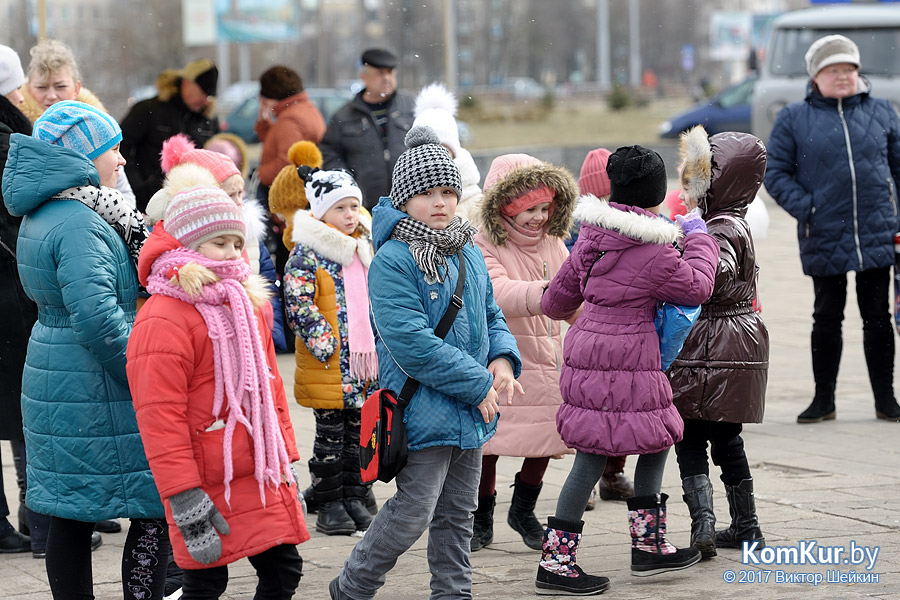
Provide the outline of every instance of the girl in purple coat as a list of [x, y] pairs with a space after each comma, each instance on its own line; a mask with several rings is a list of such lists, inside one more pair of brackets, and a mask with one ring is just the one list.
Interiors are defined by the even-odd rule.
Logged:
[[[608, 158], [607, 171], [612, 189], [609, 201], [583, 196], [574, 215], [582, 224], [579, 239], [541, 300], [542, 311], [552, 319], [567, 319], [583, 304], [583, 311], [566, 335], [560, 384], [563, 402], [557, 414], [557, 427], [565, 444], [576, 450], [575, 461], [559, 497], [555, 516], [548, 518], [535, 588], [538, 594], [588, 595], [602, 593], [610, 586], [608, 578], [585, 574], [575, 561], [583, 525], [582, 516], [591, 490], [602, 475], [608, 456], [639, 455], [634, 478], [635, 496], [627, 500], [632, 546], [631, 574], [645, 576], [689, 567], [701, 559], [697, 548], [676, 549], [666, 538], [666, 494], [659, 493], [668, 449], [682, 437], [683, 422], [672, 402], [672, 392], [661, 366], [659, 341], [653, 321], [661, 301], [694, 306], [706, 301], [712, 293], [719, 247], [699, 216], [678, 217], [679, 226], [657, 216], [666, 191], [665, 165], [657, 153], [637, 145], [620, 148]], [[673, 244], [683, 234], [682, 255]]]

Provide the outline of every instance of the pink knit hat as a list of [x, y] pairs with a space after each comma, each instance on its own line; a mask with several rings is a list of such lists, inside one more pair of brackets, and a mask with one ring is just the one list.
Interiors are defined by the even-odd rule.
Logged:
[[196, 251], [201, 244], [216, 237], [226, 235], [235, 235], [245, 240], [246, 231], [241, 209], [222, 189], [202, 186], [194, 186], [176, 193], [165, 212], [165, 226], [167, 231], [186, 247]]
[[611, 154], [609, 150], [602, 148], [598, 148], [588, 153], [583, 164], [578, 182], [580, 188], [582, 193], [592, 194], [598, 198], [609, 196], [611, 192], [610, 181], [606, 171], [608, 159]]
[[173, 167], [187, 163], [195, 164], [209, 170], [220, 184], [233, 175], [241, 175], [240, 171], [232, 159], [224, 154], [208, 150], [198, 149], [190, 139], [182, 132], [169, 138], [163, 142], [161, 154], [161, 165], [163, 173], [168, 173]]
[[507, 154], [496, 157], [492, 162], [484, 181], [483, 190], [486, 192], [501, 179], [505, 178], [510, 172], [520, 167], [543, 164], [540, 160], [526, 154]]

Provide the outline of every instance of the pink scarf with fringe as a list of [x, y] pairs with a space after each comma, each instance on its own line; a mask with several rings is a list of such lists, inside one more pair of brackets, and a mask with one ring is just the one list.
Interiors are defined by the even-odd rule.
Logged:
[[355, 252], [351, 264], [342, 266], [342, 273], [344, 281], [348, 332], [348, 342], [350, 354], [349, 361], [350, 375], [361, 381], [371, 381], [376, 379], [378, 375], [378, 364], [374, 337], [369, 318], [368, 287], [366, 273], [358, 252]]
[[[242, 284], [251, 274], [250, 266], [241, 259], [229, 261], [212, 260], [186, 247], [163, 253], [152, 265], [147, 287], [151, 294], [159, 293], [194, 305], [203, 318], [213, 345], [215, 389], [212, 415], [218, 419], [224, 406], [227, 410], [223, 446], [225, 477], [225, 498], [230, 507], [231, 483], [233, 477], [232, 438], [238, 423], [246, 428], [253, 441], [254, 476], [258, 482], [261, 501], [265, 507], [265, 485], [276, 487], [284, 480], [294, 481], [271, 390], [271, 375], [252, 303]], [[181, 288], [168, 282], [178, 269], [191, 261], [212, 271], [221, 281], [204, 285], [198, 296], [191, 296]]]

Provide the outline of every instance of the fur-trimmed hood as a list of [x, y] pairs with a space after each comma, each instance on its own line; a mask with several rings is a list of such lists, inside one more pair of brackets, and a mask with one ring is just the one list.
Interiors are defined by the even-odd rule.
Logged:
[[547, 227], [547, 234], [562, 239], [568, 239], [573, 220], [573, 213], [579, 192], [576, 180], [566, 169], [542, 162], [532, 164], [526, 164], [513, 169], [499, 178], [485, 191], [482, 198], [478, 225], [493, 245], [504, 246], [508, 239], [508, 234], [504, 226], [500, 211], [502, 207], [528, 191], [545, 185], [554, 192], [555, 206]]
[[584, 225], [591, 225], [614, 231], [628, 238], [644, 243], [665, 245], [675, 243], [681, 234], [681, 228], [664, 218], [637, 207], [619, 204], [600, 199], [595, 196], [589, 194], [581, 197], [574, 212], [574, 218]]
[[744, 215], [747, 207], [753, 200], [763, 181], [766, 167], [766, 149], [761, 140], [751, 134], [736, 132], [724, 132], [709, 137], [702, 126], [697, 126], [682, 134], [679, 147], [682, 169], [681, 179], [685, 192], [698, 201], [698, 206], [703, 210], [704, 218], [727, 213]]
[[[21, 87], [21, 91], [24, 97], [24, 101], [20, 107], [20, 109], [28, 118], [33, 124], [43, 113], [45, 109], [39, 104], [31, 94], [28, 85], [28, 81]], [[104, 112], [108, 113], [106, 108], [95, 94], [83, 86], [74, 100], [85, 103]]]
[[[180, 102], [180, 84], [182, 80], [182, 76], [179, 71], [170, 69], [164, 71], [158, 75], [155, 84], [158, 92], [157, 96], [160, 101], [165, 102], [170, 102], [174, 98], [178, 97]], [[215, 98], [211, 98], [207, 106], [200, 114], [207, 119], [211, 119], [215, 118], [216, 112], [216, 105]]]
[[358, 251], [361, 261], [367, 269], [370, 265], [374, 254], [370, 237], [371, 225], [371, 218], [361, 212], [356, 237], [345, 234], [317, 219], [308, 210], [300, 209], [294, 215], [293, 220], [292, 241], [307, 246], [320, 255], [341, 265], [349, 265], [352, 261], [354, 253]]

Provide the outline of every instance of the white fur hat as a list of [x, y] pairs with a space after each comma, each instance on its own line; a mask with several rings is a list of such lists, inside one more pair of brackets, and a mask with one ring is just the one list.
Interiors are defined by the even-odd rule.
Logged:
[[456, 119], [457, 103], [455, 96], [441, 83], [432, 83], [422, 89], [416, 99], [414, 109], [415, 119], [412, 126], [429, 126], [438, 136], [440, 143], [450, 148], [454, 155], [458, 155], [461, 147]]
[[22, 86], [25, 80], [23, 70], [19, 56], [12, 48], [4, 45], [0, 45], [0, 95], [4, 96], [12, 92]]

